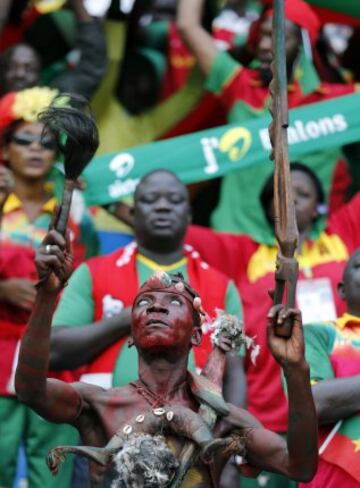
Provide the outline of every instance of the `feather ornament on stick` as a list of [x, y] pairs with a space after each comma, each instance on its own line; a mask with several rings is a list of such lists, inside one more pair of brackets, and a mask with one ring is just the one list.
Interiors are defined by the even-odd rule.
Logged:
[[73, 191], [75, 187], [77, 179], [93, 157], [99, 145], [99, 140], [98, 131], [87, 101], [79, 96], [65, 94], [61, 94], [56, 97], [48, 108], [39, 114], [39, 121], [44, 124], [44, 132], [50, 131], [54, 134], [58, 150], [63, 155], [65, 179], [63, 195], [62, 200], [55, 224], [56, 230], [65, 236], [70, 209]]

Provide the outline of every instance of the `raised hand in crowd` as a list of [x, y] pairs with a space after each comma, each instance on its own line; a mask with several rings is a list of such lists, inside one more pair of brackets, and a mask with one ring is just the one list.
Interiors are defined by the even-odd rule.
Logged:
[[[270, 310], [268, 314], [267, 340], [269, 348], [273, 356], [280, 366], [283, 368], [290, 366], [301, 366], [305, 363], [304, 352], [304, 340], [302, 323], [300, 310], [291, 308], [286, 310], [283, 305], [275, 305]], [[283, 325], [283, 323], [289, 319], [292, 321], [292, 327], [291, 336], [288, 338], [280, 337], [276, 332], [276, 328]]]
[[38, 248], [36, 256], [36, 266], [39, 278], [38, 286], [42, 287], [48, 292], [57, 293], [65, 286], [73, 271], [73, 257], [71, 252], [69, 235], [63, 237], [60, 233], [53, 229], [51, 229], [43, 241], [42, 245]]

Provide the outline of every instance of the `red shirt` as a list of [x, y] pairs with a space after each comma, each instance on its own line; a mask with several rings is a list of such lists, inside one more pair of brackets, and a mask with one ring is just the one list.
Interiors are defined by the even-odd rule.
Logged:
[[[240, 122], [250, 118], [265, 115], [268, 111], [271, 100], [268, 86], [264, 85], [259, 75], [259, 71], [244, 67], [233, 58], [227, 52], [219, 52], [214, 61], [205, 85], [206, 89], [218, 96], [225, 108], [227, 113], [228, 122]], [[334, 84], [322, 82], [316, 90], [309, 94], [304, 94], [299, 83], [296, 81], [288, 86], [288, 107], [292, 108], [325, 100], [347, 94], [352, 93], [356, 90], [356, 85], [352, 84]]]
[[[218, 233], [202, 227], [191, 226], [187, 235], [186, 242], [196, 247], [207, 262], [233, 279], [237, 285], [242, 299], [246, 332], [250, 336], [256, 336], [256, 342], [262, 346], [255, 365], [247, 358], [246, 369], [248, 384], [248, 410], [252, 413], [263, 423], [265, 427], [278, 432], [285, 432], [287, 428], [287, 401], [281, 385], [280, 367], [276, 363], [267, 347], [266, 338], [266, 317], [271, 304], [267, 289], [274, 288], [274, 279], [276, 247], [257, 243], [248, 236]], [[360, 195], [356, 195], [353, 200], [331, 216], [324, 231], [313, 241], [307, 240], [299, 257], [299, 280], [306, 280], [327, 277], [330, 281], [337, 314], [341, 315], [345, 310], [344, 304], [337, 295], [337, 284], [341, 278], [344, 265], [350, 255], [360, 244]]]

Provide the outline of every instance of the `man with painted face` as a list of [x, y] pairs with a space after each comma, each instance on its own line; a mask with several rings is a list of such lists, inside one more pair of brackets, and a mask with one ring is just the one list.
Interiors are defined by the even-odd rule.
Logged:
[[[51, 341], [51, 367], [55, 369], [73, 369], [87, 364], [82, 380], [108, 388], [113, 385], [123, 385], [137, 378], [137, 350], [128, 347], [127, 341], [130, 331], [130, 308], [139, 286], [156, 270], [171, 272], [181, 272], [191, 284], [202, 293], [204, 309], [213, 318], [218, 307], [241, 318], [241, 304], [235, 285], [221, 273], [211, 268], [201, 258], [198, 252], [190, 246], [183, 246], [184, 237], [190, 222], [190, 209], [187, 190], [174, 174], [166, 170], [157, 170], [144, 177], [136, 188], [133, 217], [136, 241], [109, 255], [89, 260], [75, 271], [62, 295], [54, 317]], [[228, 362], [225, 396], [235, 404], [243, 404], [244, 386], [242, 361], [240, 356], [230, 356]], [[206, 330], [201, 346], [194, 347], [190, 355], [190, 367], [202, 369], [211, 349], [209, 334]]]
[[[251, 475], [263, 468], [277, 471], [297, 480], [308, 481], [315, 475], [317, 460], [316, 416], [310, 388], [309, 369], [304, 358], [304, 348], [300, 312], [292, 309], [286, 312], [280, 307], [271, 309], [268, 315], [268, 346], [283, 369], [289, 393], [289, 435], [287, 441], [276, 434], [263, 428], [259, 422], [247, 412], [230, 404], [226, 404], [216, 423], [212, 434], [198, 415], [199, 407], [204, 401], [211, 405], [217, 388], [209, 371], [207, 386], [199, 380], [200, 376], [187, 373], [188, 356], [192, 346], [197, 346], [201, 338], [201, 309], [198, 294], [181, 279], [172, 277], [162, 272], [151, 277], [136, 295], [131, 313], [133, 342], [139, 353], [139, 377], [125, 386], [106, 389], [84, 383], [70, 384], [47, 378], [49, 358], [51, 320], [58, 294], [71, 274], [72, 260], [68, 242], [53, 229], [47, 236], [37, 257], [39, 280], [35, 306], [22, 342], [16, 376], [16, 389], [20, 399], [30, 405], [43, 417], [54, 422], [70, 423], [78, 429], [85, 444], [96, 447], [116, 444], [121, 450], [136, 440], [135, 434], [146, 433], [164, 436], [173, 454], [178, 457], [188, 438], [211, 454], [212, 463], [200, 457], [181, 486], [218, 487], [220, 473], [231, 453], [240, 452], [246, 457], [241, 469]], [[130, 476], [140, 476], [138, 471], [132, 470], [128, 463], [119, 463], [120, 486], [135, 486], [128, 482]], [[292, 334], [289, 339], [278, 338], [274, 328], [286, 318], [293, 322]], [[156, 484], [150, 478], [136, 486], [151, 487], [168, 486], [173, 474], [166, 470], [167, 481]], [[56, 471], [58, 460], [50, 456], [50, 467]], [[101, 457], [101, 450], [96, 449], [94, 457]], [[153, 459], [146, 459], [145, 465], [150, 465]], [[224, 437], [224, 444], [215, 441]], [[165, 224], [163, 219], [160, 227], [164, 230]], [[176, 459], [170, 463], [173, 468], [176, 464]]]
[[351, 256], [344, 270], [343, 277], [338, 286], [339, 296], [345, 301], [347, 308], [346, 312], [335, 321], [307, 325], [304, 329], [306, 344], [306, 357], [310, 366], [310, 374], [313, 393], [320, 426], [320, 455], [319, 468], [313, 481], [305, 486], [313, 488], [338, 488], [357, 488], [360, 483], [359, 455], [360, 420], [359, 416], [360, 408], [360, 249], [358, 248]]

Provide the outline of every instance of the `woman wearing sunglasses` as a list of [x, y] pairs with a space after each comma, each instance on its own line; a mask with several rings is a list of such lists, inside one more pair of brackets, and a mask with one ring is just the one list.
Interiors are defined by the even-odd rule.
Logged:
[[[36, 273], [33, 258], [35, 249], [41, 242], [47, 231], [56, 202], [49, 179], [57, 154], [53, 133], [43, 133], [43, 124], [37, 121], [37, 115], [50, 104], [58, 91], [37, 87], [6, 95], [0, 101], [0, 185], [0, 204], [2, 211], [0, 250], [0, 439], [0, 487], [11, 487], [15, 478], [16, 462], [19, 445], [23, 442], [27, 463], [28, 487], [33, 488], [42, 486], [48, 488], [66, 488], [70, 486], [72, 467], [70, 462], [58, 477], [53, 478], [46, 468], [44, 460], [50, 447], [55, 443], [66, 444], [77, 441], [77, 432], [68, 426], [49, 424], [33, 413], [16, 399], [13, 387], [13, 373], [16, 366], [18, 345], [30, 313], [35, 296]], [[80, 218], [70, 220], [70, 227], [77, 263], [97, 252], [96, 234], [91, 219], [85, 211]]]

